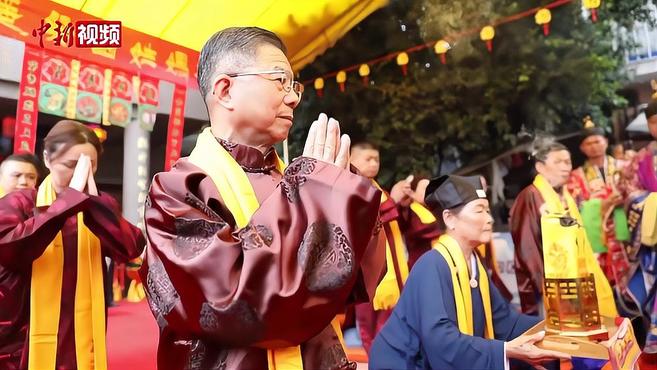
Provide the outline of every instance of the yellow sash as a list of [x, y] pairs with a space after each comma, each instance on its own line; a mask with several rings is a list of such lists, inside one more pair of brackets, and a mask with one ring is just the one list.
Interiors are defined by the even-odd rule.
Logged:
[[430, 224], [437, 221], [435, 216], [425, 207], [421, 204], [415, 201], [410, 204], [410, 209], [415, 213], [423, 224]]
[[[104, 289], [103, 278], [103, 264], [100, 241], [83, 223], [83, 213], [77, 213], [77, 220], [77, 252], [77, 277], [74, 307], [74, 324], [77, 368], [83, 370], [103, 370], [107, 369]], [[34, 261], [32, 267], [30, 303], [29, 349], [28, 369], [33, 370], [55, 369], [57, 353], [57, 339], [60, 317], [61, 295], [64, 263], [62, 234], [60, 230], [41, 256]], [[57, 198], [49, 175], [39, 187], [37, 195], [37, 207], [48, 206]]]
[[[217, 141], [213, 135], [210, 128], [206, 128], [199, 136], [196, 145], [189, 157], [190, 162], [203, 170], [212, 180], [229, 210], [235, 219], [238, 228], [245, 227], [254, 213], [260, 207], [254, 191], [244, 171], [234, 159]], [[286, 348], [268, 350], [268, 358], [269, 370], [290, 370], [303, 369], [303, 364], [300, 345]], [[344, 349], [342, 333], [338, 322], [335, 318], [331, 324], [336, 332]], [[285, 165], [279, 158], [277, 168], [283, 173]]]
[[6, 194], [3, 188], [1, 186], [0, 188], [0, 198], [4, 197]]
[[653, 192], [646, 198], [642, 215], [641, 230], [641, 243], [650, 246], [655, 246], [657, 243], [657, 192]]
[[[600, 314], [607, 317], [614, 317], [618, 316], [611, 287], [600, 267], [594, 255], [585, 232], [582, 236], [586, 248], [584, 248], [586, 267], [594, 276]], [[556, 192], [543, 176], [539, 174], [534, 180], [533, 184], [539, 191], [547, 207], [550, 214], [565, 214], [566, 212], [561, 200]], [[566, 200], [568, 208], [568, 212], [581, 226], [583, 222], [576, 203], [564, 185], [562, 197]]]
[[[466, 261], [462, 251], [456, 240], [447, 234], [443, 234], [437, 240], [432, 243], [432, 247], [439, 252], [446, 261], [451, 271], [457, 316], [457, 321], [459, 329], [462, 333], [469, 335], [474, 335], [474, 323], [470, 279]], [[486, 271], [477, 256], [478, 273], [477, 277], [483, 304], [486, 325], [485, 328], [485, 338], [490, 339], [494, 338], [489, 282]]]
[[[404, 241], [397, 221], [393, 220], [388, 222], [391, 234], [394, 241], [394, 250], [397, 262], [397, 268], [400, 274], [401, 282], [398, 282], [394, 261], [390, 245], [386, 236], [385, 240], [386, 244], [386, 265], [387, 269], [386, 273], [376, 289], [375, 295], [373, 299], [373, 306], [375, 310], [383, 310], [392, 309], [399, 299], [401, 293], [399, 287], [404, 285], [408, 275], [408, 265]], [[387, 202], [388, 198], [387, 194], [380, 187], [375, 181], [372, 181], [375, 186], [382, 191], [381, 203]]]

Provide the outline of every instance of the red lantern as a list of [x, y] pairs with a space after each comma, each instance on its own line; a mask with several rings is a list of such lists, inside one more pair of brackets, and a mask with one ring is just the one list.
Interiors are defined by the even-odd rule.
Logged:
[[601, 4], [601, 0], [583, 0], [583, 4], [586, 9], [588, 9], [591, 13], [591, 19], [594, 24], [597, 20], [597, 10], [600, 6]]
[[481, 29], [480, 36], [481, 40], [486, 42], [487, 49], [491, 54], [493, 49], [493, 45], [492, 41], [495, 35], [495, 31], [493, 27], [491, 26], [486, 26]]
[[13, 138], [14, 137], [14, 133], [16, 121], [15, 117], [7, 116], [2, 119], [2, 136], [9, 138]]
[[397, 55], [396, 61], [397, 63], [401, 68], [402, 69], [402, 73], [405, 77], [407, 74], [407, 67], [409, 60], [408, 54], [406, 52], [402, 52]]
[[550, 24], [551, 18], [551, 14], [550, 10], [546, 8], [541, 8], [535, 15], [535, 20], [536, 24], [544, 26], [543, 27], [543, 31], [545, 36], [549, 35]]
[[107, 131], [102, 128], [98, 126], [94, 126], [93, 125], [92, 130], [98, 138], [101, 143], [105, 141], [107, 138]]
[[314, 82], [314, 87], [316, 91], [317, 96], [321, 98], [323, 96], [324, 80], [321, 78], [316, 78]]
[[336, 82], [338, 83], [340, 91], [343, 92], [345, 91], [345, 84], [347, 76], [345, 71], [339, 71], [336, 76]]
[[446, 55], [447, 51], [451, 48], [450, 44], [447, 41], [443, 40], [438, 40], [434, 46], [434, 50], [440, 57], [441, 62], [443, 65], [446, 64]]
[[367, 86], [369, 79], [370, 69], [368, 65], [366, 64], [361, 64], [358, 71], [359, 75], [360, 77], [361, 75], [362, 81], [364, 86]]

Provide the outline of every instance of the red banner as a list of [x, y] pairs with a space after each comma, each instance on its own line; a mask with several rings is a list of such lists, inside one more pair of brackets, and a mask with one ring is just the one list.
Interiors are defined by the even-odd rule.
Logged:
[[155, 123], [159, 98], [159, 81], [155, 79], [143, 76], [140, 76], [138, 90], [138, 116], [140, 124], [144, 130], [151, 132], [153, 131], [153, 127]]
[[[129, 122], [131, 116], [134, 88], [133, 85], [133, 76], [127, 72], [116, 70], [112, 70], [111, 76], [109, 104], [105, 101], [102, 108], [107, 109], [106, 113], [107, 119], [102, 120], [104, 124], [111, 124], [125, 127]], [[104, 82], [107, 84], [107, 80]]]
[[21, 81], [20, 82], [14, 140], [14, 153], [34, 153], [37, 130], [38, 108], [38, 101], [40, 86], [40, 75], [42, 60], [42, 50], [26, 45], [24, 56]]
[[62, 55], [48, 52], [43, 52], [43, 60], [41, 72], [39, 103], [39, 111], [63, 117], [75, 119], [75, 103], [77, 88], [77, 79], [79, 62], [75, 67], [72, 59]]
[[168, 124], [167, 139], [165, 159], [165, 171], [168, 171], [180, 157], [183, 137], [184, 119], [184, 115], [187, 90], [185, 86], [175, 85], [173, 96], [173, 102]]
[[103, 111], [103, 94], [105, 86], [105, 72], [103, 68], [97, 65], [92, 64], [82, 61], [80, 67], [78, 89], [76, 103], [76, 119], [96, 123], [100, 123]]
[[142, 76], [140, 78], [139, 93], [138, 100], [139, 104], [144, 104], [157, 106], [159, 101], [159, 82], [158, 80]]
[[145, 75], [154, 78], [197, 88], [194, 75], [197, 68], [199, 52], [121, 26], [121, 48], [79, 48], [67, 41], [74, 40], [66, 34], [62, 35], [62, 29], [66, 31], [75, 30], [74, 25], [81, 21], [101, 21], [100, 19], [80, 11], [47, 0], [10, 0], [1, 2], [0, 11], [0, 35], [20, 40], [38, 48], [42, 43], [44, 49], [65, 54], [71, 57], [106, 66], [124, 69], [135, 75]]

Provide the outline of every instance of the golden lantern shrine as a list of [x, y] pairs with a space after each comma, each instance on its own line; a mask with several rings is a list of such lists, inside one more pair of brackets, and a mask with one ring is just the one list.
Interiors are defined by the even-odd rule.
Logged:
[[406, 52], [402, 52], [397, 55], [396, 60], [397, 65], [401, 66], [402, 73], [405, 77], [407, 74], [407, 66], [409, 62], [409, 57], [407, 53]]
[[480, 32], [480, 36], [481, 40], [485, 42], [489, 53], [491, 53], [493, 49], [493, 45], [492, 41], [495, 36], [495, 31], [493, 27], [489, 25], [482, 28]]
[[593, 23], [597, 21], [597, 9], [599, 8], [601, 4], [601, 0], [583, 0], [583, 4], [586, 9], [590, 11], [591, 15], [591, 19]]
[[336, 82], [338, 83], [340, 91], [343, 92], [345, 91], [345, 84], [347, 77], [347, 75], [345, 71], [339, 71], [336, 76]]
[[541, 8], [535, 15], [535, 21], [537, 25], [542, 26], [544, 35], [548, 37], [550, 30], [551, 15], [551, 11], [550, 10], [546, 8]]
[[[543, 232], [544, 278], [544, 290], [545, 322], [547, 331], [569, 336], [587, 336], [599, 334], [605, 332], [600, 316], [594, 275], [586, 261], [586, 248], [590, 248], [585, 240], [586, 236], [582, 227], [577, 221], [566, 214], [551, 214], [541, 217], [541, 228]], [[560, 237], [550, 237], [558, 234]]]
[[368, 65], [366, 64], [361, 64], [358, 70], [358, 73], [362, 80], [364, 86], [367, 86], [369, 81], [370, 69]]
[[323, 78], [316, 78], [314, 81], [314, 87], [316, 91], [317, 96], [321, 98], [323, 95], [324, 82]]
[[450, 44], [446, 41], [444, 40], [440, 40], [435, 43], [434, 49], [435, 53], [439, 55], [442, 64], [445, 65], [446, 63], [446, 55], [447, 51], [451, 48]]
[[103, 143], [107, 138], [107, 131], [102, 128], [99, 126], [92, 126], [91, 128], [94, 133], [98, 138], [101, 143]]

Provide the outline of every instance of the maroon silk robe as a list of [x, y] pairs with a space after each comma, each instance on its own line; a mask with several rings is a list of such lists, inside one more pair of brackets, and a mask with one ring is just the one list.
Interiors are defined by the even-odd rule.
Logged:
[[145, 214], [148, 245], [144, 264], [140, 272], [145, 285], [151, 309], [161, 328], [158, 356], [158, 369], [268, 369], [266, 349], [301, 345], [304, 369], [355, 368], [355, 364], [349, 363], [330, 324], [335, 315], [344, 312], [346, 304], [369, 300], [373, 295], [385, 263], [384, 246], [377, 225], [380, 192], [365, 178], [324, 162], [302, 157], [292, 162], [283, 175], [275, 168], [276, 158], [272, 149], [265, 154], [251, 147], [220, 141], [245, 171], [260, 205], [246, 227], [239, 230], [210, 177], [183, 157], [172, 170], [155, 176], [147, 199]]
[[[392, 313], [392, 309], [386, 310], [374, 310], [373, 302], [369, 301], [355, 306], [355, 315], [360, 336], [363, 347], [368, 354], [374, 339]], [[380, 204], [379, 213], [380, 222], [382, 223], [382, 229], [389, 246], [393, 251], [396, 249], [396, 243], [390, 228], [390, 222], [398, 219], [399, 217], [397, 206], [393, 199], [387, 193], [388, 199]], [[391, 253], [393, 257], [393, 263], [398, 266], [398, 262], [395, 253]], [[396, 274], [398, 283], [401, 282], [401, 276], [396, 268], [395, 274]], [[402, 290], [403, 286], [400, 284], [398, 289]]]
[[539, 190], [531, 183], [519, 193], [513, 204], [510, 215], [510, 229], [515, 249], [514, 263], [520, 301], [523, 313], [535, 315], [539, 315], [543, 283], [543, 261], [542, 238], [540, 220], [541, 216], [540, 209], [544, 202]]
[[400, 230], [404, 237], [408, 253], [408, 265], [410, 271], [417, 260], [426, 252], [432, 249], [431, 245], [433, 240], [438, 238], [441, 234], [440, 227], [437, 221], [427, 224], [422, 223], [418, 215], [409, 207], [404, 207], [398, 206], [399, 215], [398, 220]]
[[[59, 194], [50, 207], [36, 208], [36, 190], [23, 190], [13, 192], [0, 199], [0, 369], [26, 369], [28, 364], [28, 339], [30, 311], [30, 293], [32, 262], [40, 256], [59, 231], [62, 231], [64, 260], [56, 368], [60, 370], [72, 370], [77, 368], [76, 362], [74, 320], [74, 308], [77, 273], [77, 213], [83, 212], [85, 225], [101, 240], [102, 254], [120, 262], [125, 262], [140, 255], [146, 243], [141, 231], [121, 217], [118, 204], [110, 195], [93, 196], [68, 188]], [[112, 278], [105, 275], [105, 279]]]

